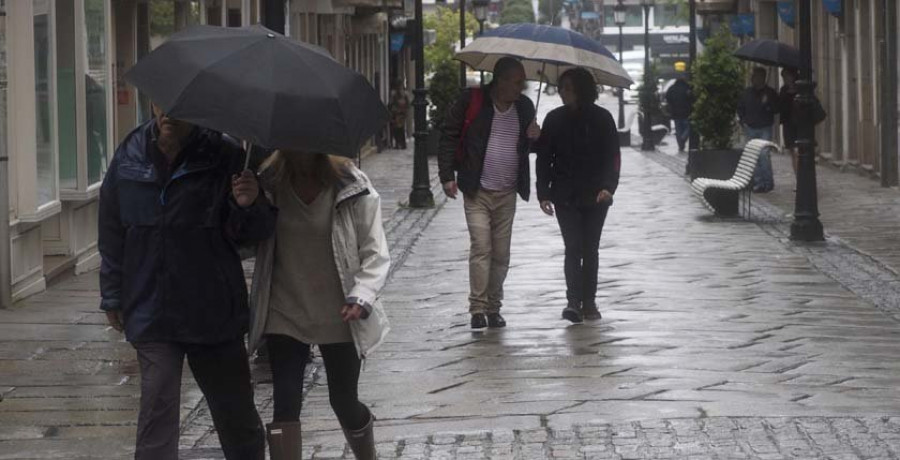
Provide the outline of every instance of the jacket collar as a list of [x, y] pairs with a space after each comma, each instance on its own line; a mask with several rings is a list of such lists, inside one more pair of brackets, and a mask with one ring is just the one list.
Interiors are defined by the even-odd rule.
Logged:
[[348, 164], [339, 175], [337, 186], [337, 195], [335, 201], [335, 207], [339, 206], [344, 202], [365, 195], [370, 194], [372, 186], [369, 180], [362, 171], [352, 164]]
[[[123, 148], [117, 155], [121, 155], [120, 162], [120, 168], [128, 172], [132, 179], [151, 181], [157, 180], [158, 174], [148, 153], [150, 142], [156, 142], [158, 135], [158, 130], [155, 119], [151, 119], [135, 129], [123, 144]], [[173, 176], [214, 167], [221, 160], [220, 153], [216, 147], [222, 139], [221, 133], [198, 127], [190, 135], [185, 146], [185, 158]]]

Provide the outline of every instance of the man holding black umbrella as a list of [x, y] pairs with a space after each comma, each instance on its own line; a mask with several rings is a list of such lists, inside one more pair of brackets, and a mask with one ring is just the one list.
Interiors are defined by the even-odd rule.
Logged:
[[217, 132], [170, 118], [155, 106], [155, 118], [132, 131], [118, 148], [101, 187], [99, 226], [101, 305], [114, 329], [121, 331], [136, 350], [141, 374], [141, 398], [135, 459], [177, 460], [180, 419], [180, 388], [185, 357], [208, 403], [226, 459], [263, 459], [265, 445], [263, 428], [254, 404], [247, 354], [243, 338], [248, 326], [247, 290], [237, 245], [266, 239], [274, 230], [276, 211], [260, 192], [255, 175], [242, 169], [244, 154], [235, 141]]

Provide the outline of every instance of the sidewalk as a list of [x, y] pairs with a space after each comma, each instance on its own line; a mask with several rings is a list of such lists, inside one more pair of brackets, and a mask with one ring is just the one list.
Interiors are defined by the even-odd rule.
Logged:
[[[120, 335], [106, 326], [105, 315], [99, 311], [98, 273], [92, 272], [82, 276], [65, 279], [51, 286], [47, 292], [28, 299], [0, 312], [0, 459], [53, 458], [67, 459], [128, 458], [133, 449], [139, 399], [139, 377], [133, 349]], [[362, 164], [382, 196], [383, 214], [394, 259], [402, 261], [417, 236], [438, 210], [411, 210], [404, 207], [412, 182], [412, 150], [404, 151], [387, 151], [367, 157]], [[182, 422], [196, 418], [206, 405], [201, 400], [202, 395], [186, 370], [182, 394]], [[437, 166], [432, 158], [429, 170], [436, 184]], [[186, 432], [185, 441], [193, 438]], [[437, 195], [439, 204], [443, 195]]]
[[[900, 324], [816, 269], [803, 248], [775, 237], [752, 221], [711, 219], [681, 178], [644, 155], [629, 149], [624, 154], [622, 183], [601, 244], [601, 323], [571, 326], [558, 318], [564, 305], [563, 250], [555, 220], [542, 215], [535, 204], [520, 202], [513, 242], [513, 265], [506, 285], [508, 329], [475, 334], [467, 328], [467, 234], [460, 201], [449, 201], [420, 239], [382, 296], [395, 328], [387, 343], [370, 359], [361, 381], [360, 395], [379, 418], [376, 431], [380, 458], [429, 459], [624, 459], [643, 458], [678, 459], [753, 458], [758, 459], [897, 458], [900, 453], [900, 401], [895, 396], [900, 380]], [[304, 458], [350, 458], [319, 375], [304, 404]], [[265, 413], [269, 403], [261, 386], [261, 404]]]

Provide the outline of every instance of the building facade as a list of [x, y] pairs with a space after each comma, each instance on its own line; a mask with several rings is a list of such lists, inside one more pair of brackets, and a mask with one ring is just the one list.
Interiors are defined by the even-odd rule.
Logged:
[[[898, 150], [882, 146], [883, 135], [897, 136], [896, 128], [885, 124], [884, 110], [896, 110], [897, 101], [891, 101], [882, 95], [886, 68], [897, 65], [897, 57], [882, 56], [881, 49], [886, 39], [897, 39], [896, 33], [885, 34], [884, 19], [887, 14], [898, 15], [900, 3], [891, 1], [869, 0], [812, 0], [812, 41], [813, 73], [817, 86], [816, 93], [828, 113], [828, 118], [816, 128], [819, 158], [837, 166], [877, 178], [894, 178], [884, 185], [896, 185]], [[757, 37], [776, 39], [795, 46], [799, 46], [794, 5], [772, 0], [754, 0], [749, 6], [756, 19]], [[772, 71], [772, 83], [778, 84], [777, 72]], [[886, 82], [896, 87], [898, 81]]]
[[[0, 0], [0, 158], [4, 152], [9, 158], [9, 177], [4, 186], [9, 194], [8, 224], [10, 233], [10, 258], [9, 263], [14, 300], [42, 291], [49, 279], [66, 272], [82, 273], [99, 267], [97, 245], [98, 190], [116, 146], [136, 125], [150, 118], [150, 102], [122, 79], [134, 63], [164, 41], [169, 34], [194, 24], [244, 26], [260, 22], [261, 10], [260, 0]], [[388, 15], [396, 0], [291, 0], [286, 3], [286, 34], [327, 48], [336, 59], [366, 76], [387, 101], [389, 93], [389, 60]]]

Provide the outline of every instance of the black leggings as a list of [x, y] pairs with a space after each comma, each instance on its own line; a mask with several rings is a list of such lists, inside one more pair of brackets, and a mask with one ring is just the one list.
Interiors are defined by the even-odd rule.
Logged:
[[603, 227], [609, 207], [604, 205], [584, 207], [578, 207], [566, 205], [556, 205], [556, 214], [565, 244], [565, 274], [567, 285], [567, 299], [569, 304], [575, 306], [589, 305], [596, 306], [595, 296], [597, 291], [599, 258], [598, 250]]
[[[269, 359], [273, 377], [274, 397], [274, 422], [294, 422], [299, 421], [302, 405], [302, 386], [304, 371], [310, 355], [310, 345], [283, 335], [266, 335], [266, 341], [269, 352]], [[369, 422], [369, 411], [358, 399], [358, 383], [360, 372], [360, 362], [354, 343], [319, 344], [326, 370], [330, 403], [342, 427], [351, 430], [360, 429]]]

